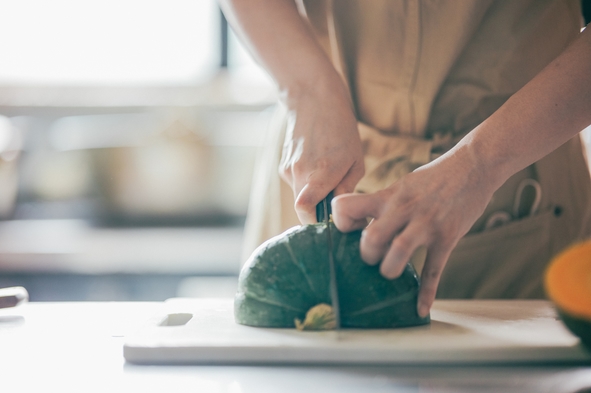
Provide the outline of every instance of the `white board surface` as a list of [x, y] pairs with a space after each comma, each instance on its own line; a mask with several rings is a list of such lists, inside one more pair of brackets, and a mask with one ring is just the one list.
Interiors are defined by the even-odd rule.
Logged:
[[577, 338], [569, 332], [558, 318], [551, 304], [545, 301], [489, 300], [436, 300], [431, 313], [432, 324], [413, 328], [369, 330], [344, 329], [340, 331], [302, 332], [292, 329], [278, 329], [258, 328], [239, 325], [233, 321], [233, 299], [172, 299], [166, 302], [163, 314], [155, 317], [136, 333], [125, 338], [124, 355], [128, 362], [144, 364], [401, 364], [479, 364], [591, 362], [591, 354], [584, 349]]

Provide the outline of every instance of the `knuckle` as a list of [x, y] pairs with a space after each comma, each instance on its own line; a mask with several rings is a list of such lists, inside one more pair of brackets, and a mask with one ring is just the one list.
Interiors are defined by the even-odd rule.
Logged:
[[295, 203], [294, 204], [294, 208], [298, 211], [305, 211], [309, 210], [312, 205], [312, 204], [309, 198], [306, 194], [300, 194], [296, 199]]
[[307, 174], [307, 169], [305, 165], [303, 163], [299, 162], [295, 162], [290, 165], [289, 170], [293, 175], [293, 176], [297, 178], [301, 178]]

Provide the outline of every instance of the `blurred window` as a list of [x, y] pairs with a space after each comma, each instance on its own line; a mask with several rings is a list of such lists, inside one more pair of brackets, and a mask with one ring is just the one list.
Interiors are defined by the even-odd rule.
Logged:
[[220, 12], [216, 0], [0, 0], [0, 85], [184, 85], [199, 84], [211, 78], [219, 65], [220, 25]]

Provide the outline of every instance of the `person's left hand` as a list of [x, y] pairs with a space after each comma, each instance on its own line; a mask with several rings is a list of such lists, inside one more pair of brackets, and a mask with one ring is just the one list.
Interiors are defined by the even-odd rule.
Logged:
[[[393, 279], [400, 276], [414, 251], [421, 246], [427, 247], [427, 257], [421, 276], [421, 285], [418, 302], [418, 311], [421, 316], [427, 315], [435, 298], [437, 287], [444, 267], [450, 254], [457, 243], [483, 212], [493, 193], [500, 184], [496, 184], [470, 155], [458, 148], [407, 175], [386, 189], [372, 194], [347, 194], [336, 197], [333, 201], [333, 219], [338, 229], [345, 232], [363, 228], [360, 246], [361, 257], [369, 264], [374, 265], [381, 261], [380, 272], [386, 278]], [[374, 219], [367, 225], [367, 217]]]

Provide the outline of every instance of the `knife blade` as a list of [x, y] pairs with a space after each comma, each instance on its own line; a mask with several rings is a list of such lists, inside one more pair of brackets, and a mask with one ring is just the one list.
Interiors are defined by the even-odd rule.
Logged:
[[326, 223], [327, 227], [327, 236], [328, 258], [330, 277], [330, 290], [331, 304], [335, 318], [335, 329], [339, 330], [341, 326], [340, 321], [340, 309], [336, 273], [336, 268], [333, 253], [333, 247], [330, 223], [331, 211], [331, 200], [333, 199], [334, 193], [331, 191], [316, 207], [316, 211], [317, 221]]

